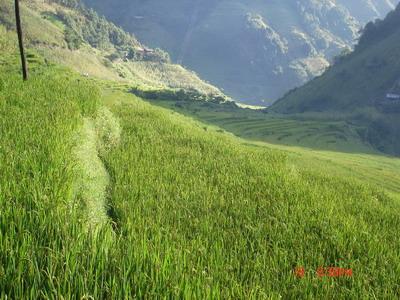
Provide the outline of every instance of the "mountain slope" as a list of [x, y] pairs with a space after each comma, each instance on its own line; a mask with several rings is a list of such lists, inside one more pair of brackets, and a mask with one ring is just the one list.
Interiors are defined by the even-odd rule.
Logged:
[[294, 90], [273, 105], [273, 109], [280, 112], [291, 113], [309, 111], [325, 111], [329, 110], [344, 111], [351, 111], [357, 108], [368, 106], [373, 107], [378, 99], [384, 98], [386, 93], [400, 77], [400, 7], [383, 21], [378, 21], [375, 25], [369, 24], [354, 51], [350, 54], [339, 59], [337, 63], [328, 70], [321, 76], [300, 88]]
[[[368, 298], [373, 296], [393, 298], [400, 293], [398, 283], [400, 237], [394, 233], [398, 227], [400, 207], [394, 200], [367, 186], [334, 177], [299, 170], [288, 164], [282, 152], [246, 145], [236, 139], [218, 132], [205, 131], [201, 124], [172, 112], [149, 105], [135, 96], [107, 89], [58, 66], [38, 65], [34, 74], [28, 82], [24, 82], [4, 64], [0, 68], [0, 209], [0, 251], [1, 255], [0, 297], [13, 299], [40, 298], [90, 298], [101, 299], [152, 298], [221, 298], [225, 299], [302, 298], [305, 292], [313, 298]], [[120, 145], [111, 143], [116, 121], [120, 126]], [[338, 269], [349, 270], [343, 278], [331, 277]], [[305, 266], [304, 278], [295, 277], [294, 270]], [[104, 168], [93, 166], [92, 161], [100, 162]], [[6, 42], [0, 42], [0, 49], [4, 52]], [[2, 37], [15, 38], [15, 34], [7, 34]], [[104, 201], [95, 201], [99, 194]]]
[[[282, 113], [308, 113], [312, 112], [330, 114], [339, 113], [345, 118], [366, 123], [370, 126], [370, 131], [366, 133], [369, 139], [383, 149], [389, 147], [392, 153], [400, 153], [400, 146], [398, 142], [400, 123], [400, 106], [397, 102], [386, 99], [386, 94], [395, 90], [400, 78], [400, 5], [383, 20], [368, 24], [354, 52], [338, 60], [336, 64], [319, 77], [302, 87], [292, 91], [273, 105], [270, 110]], [[383, 144], [378, 141], [387, 139]]]
[[377, 18], [384, 18], [387, 13], [395, 8], [398, 1], [392, 0], [350, 0], [352, 1], [346, 0], [338, 0], [335, 2], [339, 3], [348, 9], [352, 16], [361, 22], [366, 23]]
[[[90, 77], [115, 80], [140, 90], [171, 90], [171, 92], [182, 90], [194, 91], [211, 99], [215, 97], [227, 99], [219, 89], [202, 80], [193, 72], [170, 62], [168, 54], [160, 49], [150, 49], [138, 41], [134, 35], [125, 32], [93, 11], [83, 7], [79, 1], [69, 0], [54, 0], [46, 1], [35, 0], [31, 1], [21, 1], [22, 9], [22, 18], [28, 50], [32, 48], [40, 52], [48, 60], [70, 66], [75, 70]], [[0, 0], [0, 23], [10, 30], [14, 28], [14, 14], [12, 1], [6, 0]]]
[[[264, 1], [224, 0], [191, 1], [187, 0], [148, 1], [132, 0], [84, 0], [87, 4], [109, 17], [129, 31], [136, 33], [139, 38], [150, 45], [166, 49], [171, 55], [174, 61], [181, 62], [197, 72], [203, 77], [220, 87], [236, 99], [252, 103], [262, 103], [261, 99], [270, 102], [278, 98], [291, 88], [302, 84], [322, 72], [328, 65], [333, 56], [352, 45], [359, 29], [366, 19], [376, 17], [386, 13], [392, 6], [384, 4], [387, 0], [340, 1], [325, 0], [321, 1], [309, 0], [305, 1], [283, 0]], [[355, 5], [365, 6], [363, 16], [355, 20], [349, 9], [355, 13]]]
[[[209, 299], [299, 299], [303, 298], [334, 299], [396, 298], [400, 293], [398, 282], [400, 236], [394, 234], [400, 225], [400, 205], [383, 191], [365, 183], [352, 182], [351, 176], [327, 176], [325, 166], [318, 166], [322, 171], [298, 168], [283, 152], [246, 142], [171, 111], [152, 106], [134, 95], [117, 90], [121, 82], [94, 80], [49, 61], [36, 52], [43, 46], [32, 47], [28, 54], [31, 77], [25, 82], [21, 80], [15, 32], [0, 27], [0, 299], [7, 299]], [[385, 170], [387, 165], [399, 174], [399, 169], [392, 166], [392, 159], [368, 156], [367, 160], [375, 160], [371, 167]], [[30, 30], [58, 30], [38, 24]], [[392, 183], [398, 193], [399, 183], [397, 178]]]

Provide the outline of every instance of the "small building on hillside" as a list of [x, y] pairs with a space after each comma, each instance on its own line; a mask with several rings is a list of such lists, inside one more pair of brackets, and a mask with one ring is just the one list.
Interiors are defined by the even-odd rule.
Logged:
[[386, 95], [386, 99], [391, 100], [400, 100], [400, 94], [394, 93], [387, 93]]
[[377, 108], [379, 110], [386, 113], [400, 113], [400, 79], [395, 82], [395, 83], [386, 93], [384, 96], [375, 102], [375, 105]]
[[399, 101], [400, 99], [400, 78], [386, 94], [386, 100], [393, 101]]
[[137, 47], [134, 49], [140, 53], [147, 54], [151, 54], [155, 52], [155, 50], [153, 49], [148, 48], [144, 47]]

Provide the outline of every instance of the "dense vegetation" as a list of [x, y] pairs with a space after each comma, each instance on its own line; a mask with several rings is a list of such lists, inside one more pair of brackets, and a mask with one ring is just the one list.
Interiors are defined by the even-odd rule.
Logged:
[[168, 54], [160, 49], [154, 51], [148, 52], [143, 51], [140, 44], [133, 35], [129, 34], [104, 18], [99, 16], [93, 9], [88, 9], [78, 0], [50, 0], [73, 9], [79, 12], [79, 14], [64, 10], [58, 10], [56, 16], [62, 20], [66, 24], [65, 32], [66, 40], [70, 49], [78, 49], [81, 45], [83, 41], [89, 43], [92, 47], [100, 49], [106, 49], [112, 46], [116, 48], [117, 52], [113, 54], [115, 58], [125, 58], [131, 60], [143, 60], [167, 62], [170, 60]]
[[[72, 154], [74, 144], [73, 139], [82, 121], [82, 116], [92, 116], [96, 111], [96, 100], [98, 96], [94, 89], [84, 83], [69, 79], [70, 74], [54, 70], [41, 75], [35, 74], [28, 83], [22, 83], [16, 74], [6, 74], [1, 68], [0, 79], [0, 133], [1, 137], [0, 148], [0, 204], [1, 208], [0, 229], [0, 298], [36, 298], [67, 293], [67, 289], [61, 293], [63, 287], [73, 287], [78, 290], [81, 281], [72, 282], [73, 270], [87, 267], [74, 260], [82, 250], [86, 251], [91, 248], [83, 246], [88, 237], [79, 236], [86, 225], [82, 222], [84, 214], [76, 209], [72, 200], [77, 177], [74, 158]], [[63, 280], [58, 276], [63, 273]]]
[[398, 26], [400, 18], [400, 5], [384, 19], [367, 25], [358, 45], [353, 52], [339, 59], [336, 64], [321, 76], [313, 80], [304, 86], [291, 91], [270, 108], [274, 111], [287, 114], [305, 113], [320, 113], [326, 117], [339, 115], [344, 120], [350, 123], [367, 127], [358, 133], [366, 141], [381, 151], [393, 154], [400, 154], [400, 115], [400, 104], [386, 101], [386, 94], [396, 85], [400, 78], [400, 27]]
[[[176, 90], [170, 89], [158, 89], [160, 90], [154, 89], [146, 90], [135, 87], [129, 91], [142, 98], [154, 100], [158, 100], [183, 101], [196, 101], [211, 102], [219, 104], [226, 102], [226, 98], [220, 95], [208, 94], [202, 94], [195, 90], [175, 89]], [[234, 102], [231, 102], [231, 105], [235, 106]]]
[[357, 46], [357, 51], [361, 48], [370, 46], [386, 38], [395, 32], [400, 28], [400, 4], [396, 9], [388, 14], [384, 20], [379, 19], [368, 23], [363, 30]]
[[383, 155], [361, 137], [359, 133], [365, 131], [368, 125], [355, 125], [343, 120], [343, 114], [337, 115], [335, 120], [330, 114], [307, 114], [290, 116], [265, 112], [262, 108], [244, 109], [238, 107], [230, 102], [222, 104], [198, 101], [184, 101], [163, 98], [156, 100], [148, 100], [153, 104], [167, 108], [189, 116], [207, 124], [204, 130], [211, 130], [215, 125], [218, 132], [226, 131], [246, 139], [246, 143], [277, 148], [285, 151], [288, 155], [290, 161], [294, 166], [323, 174], [335, 174], [343, 177], [354, 178], [363, 183], [368, 182], [373, 185], [381, 187], [400, 200], [400, 159]]
[[[283, 153], [262, 147], [246, 146], [240, 141], [170, 111], [154, 107], [133, 96], [110, 90], [103, 90], [103, 100], [99, 95], [100, 85], [59, 67], [45, 65], [37, 56], [32, 79], [24, 84], [16, 75], [17, 56], [12, 54], [15, 45], [1, 39], [0, 48], [8, 54], [0, 69], [0, 200], [0, 298], [132, 298], [177, 297], [258, 299], [271, 297], [298, 298], [306, 295], [317, 298], [363, 298], [375, 295], [383, 297], [397, 297], [400, 293], [397, 276], [400, 271], [399, 236], [393, 234], [400, 224], [398, 202], [379, 191], [364, 185], [295, 168]], [[340, 278], [318, 277], [316, 270], [321, 267], [352, 268], [353, 276]], [[305, 278], [299, 279], [293, 273], [293, 269], [305, 266]]]
[[[33, 48], [27, 52], [32, 77], [27, 83], [20, 80], [15, 34], [0, 26], [0, 234], [0, 299], [93, 299], [174, 298], [224, 299], [316, 298], [321, 299], [398, 298], [400, 294], [398, 275], [400, 271], [400, 236], [395, 234], [400, 224], [400, 204], [383, 190], [353, 181], [352, 172], [340, 171], [341, 178], [325, 174], [326, 167], [319, 166], [324, 172], [299, 167], [299, 155], [292, 158], [283, 152], [237, 139], [219, 129], [194, 121], [173, 111], [156, 107], [131, 94], [118, 91], [120, 83], [85, 77], [46, 60]], [[318, 276], [318, 267], [339, 267], [353, 270], [350, 277]], [[389, 170], [390, 158], [377, 158], [371, 168]], [[190, 101], [196, 104], [222, 109], [234, 108], [230, 103], [220, 106], [216, 102]], [[304, 278], [295, 277], [294, 270], [303, 265], [305, 269]], [[178, 99], [168, 100], [183, 105], [188, 102]], [[399, 192], [396, 180], [392, 193]], [[339, 160], [350, 159], [344, 153]], [[299, 126], [288, 122], [282, 126]], [[317, 163], [312, 157], [306, 163]], [[249, 126], [261, 126], [255, 122]]]

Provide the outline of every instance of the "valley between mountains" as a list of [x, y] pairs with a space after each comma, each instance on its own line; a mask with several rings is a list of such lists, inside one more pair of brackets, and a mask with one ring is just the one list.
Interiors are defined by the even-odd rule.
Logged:
[[[0, 299], [346, 299], [399, 298], [400, 238], [396, 233], [400, 225], [400, 189], [399, 104], [396, 97], [400, 92], [400, 8], [395, 1], [269, 1], [197, 1], [122, 1], [34, 0], [20, 2], [29, 79], [22, 81], [13, 1], [0, 0]], [[232, 57], [238, 58], [238, 65], [230, 66], [233, 78], [219, 78], [214, 69], [222, 70]], [[237, 40], [252, 44], [242, 53], [236, 52]], [[353, 44], [360, 25], [380, 17], [366, 26], [357, 42]], [[349, 49], [328, 64], [343, 46]], [[232, 29], [232, 34], [220, 39], [227, 26]], [[215, 50], [232, 44], [230, 53]], [[277, 90], [269, 89], [278, 78], [281, 85]], [[242, 97], [249, 100], [247, 104], [234, 101]], [[267, 98], [278, 100], [265, 106]], [[253, 65], [246, 65], [249, 58], [255, 59]], [[206, 72], [196, 69], [195, 65], [206, 68]], [[296, 72], [287, 65], [297, 64]], [[204, 58], [219, 62], [215, 66]], [[205, 50], [214, 49], [215, 57]]]

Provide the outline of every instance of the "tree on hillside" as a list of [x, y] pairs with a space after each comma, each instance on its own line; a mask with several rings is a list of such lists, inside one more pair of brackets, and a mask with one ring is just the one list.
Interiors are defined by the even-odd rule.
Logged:
[[19, 45], [21, 59], [22, 69], [23, 79], [26, 80], [28, 79], [28, 73], [26, 59], [24, 51], [23, 39], [23, 35], [21, 22], [19, 4], [19, 0], [15, 0], [15, 7], [16, 23]]

